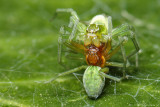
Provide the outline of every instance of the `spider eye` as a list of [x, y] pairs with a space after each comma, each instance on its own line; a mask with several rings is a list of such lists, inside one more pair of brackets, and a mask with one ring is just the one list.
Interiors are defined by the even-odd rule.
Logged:
[[90, 24], [87, 28], [86, 32], [89, 33], [96, 33], [100, 31], [98, 30], [100, 30], [98, 25], [94, 24]]

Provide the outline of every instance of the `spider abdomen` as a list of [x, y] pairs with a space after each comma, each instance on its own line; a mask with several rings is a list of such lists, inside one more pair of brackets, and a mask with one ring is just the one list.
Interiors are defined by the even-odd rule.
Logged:
[[83, 74], [83, 79], [84, 87], [86, 91], [86, 92], [90, 98], [97, 99], [98, 97], [102, 92], [103, 88], [105, 84], [105, 77], [104, 77], [100, 75], [100, 71], [101, 67], [95, 66], [89, 66], [85, 71], [84, 76]]

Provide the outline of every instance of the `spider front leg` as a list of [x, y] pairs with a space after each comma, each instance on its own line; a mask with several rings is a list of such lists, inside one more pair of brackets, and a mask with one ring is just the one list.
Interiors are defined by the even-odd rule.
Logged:
[[[62, 51], [62, 45], [63, 45], [65, 40], [64, 37], [70, 36], [66, 33], [67, 31], [66, 32], [64, 28], [66, 27], [64, 26], [63, 26], [61, 27], [59, 33], [60, 31], [60, 34], [58, 38], [58, 63], [62, 65], [63, 66], [65, 66], [65, 64], [63, 64], [62, 59], [62, 53], [63, 49]], [[67, 26], [66, 28], [68, 28]]]
[[66, 8], [68, 9], [58, 9], [57, 8], [56, 13], [63, 12], [71, 13], [70, 19], [70, 23], [69, 23], [68, 27], [73, 28], [71, 33], [69, 37], [70, 42], [74, 37], [76, 32], [77, 26], [79, 22], [79, 18], [76, 12], [71, 8]]
[[[65, 9], [58, 9], [56, 10], [56, 14], [60, 12], [67, 12], [71, 13], [70, 19], [70, 23], [69, 23], [68, 27], [66, 27], [62, 26], [60, 29], [60, 34], [58, 40], [58, 61], [60, 64], [64, 66], [66, 64], [62, 64], [62, 45], [64, 42], [63, 43], [64, 39], [63, 38], [64, 36], [67, 37], [68, 40], [71, 41], [72, 41], [73, 37], [74, 38], [77, 28], [77, 24], [79, 23], [79, 19], [77, 14], [73, 9], [69, 8]], [[68, 29], [72, 29], [72, 31], [68, 32], [70, 31], [64, 30], [67, 28]], [[81, 23], [81, 26], [79, 25], [81, 28], [82, 24]]]
[[[62, 52], [66, 51], [66, 52], [75, 54], [79, 53], [83, 54], [83, 53], [85, 49], [85, 47], [81, 44], [79, 44], [73, 41], [69, 41], [68, 36], [69, 38], [70, 33], [68, 32], [72, 29], [71, 28], [64, 26], [63, 25], [60, 29], [60, 34], [58, 38], [58, 60], [59, 64], [60, 64], [65, 67], [66, 63], [65, 65], [64, 62], [62, 60]], [[62, 46], [64, 45], [70, 49], [70, 51], [64, 50], [63, 50]], [[81, 59], [82, 61], [82, 58], [78, 58], [73, 56], [70, 56], [74, 59], [80, 60]], [[68, 58], [67, 55], [66, 57]]]
[[71, 8], [58, 8], [57, 10], [56, 8], [56, 13], [60, 12], [64, 12], [71, 13], [71, 15], [75, 17], [75, 18], [79, 20], [79, 18], [76, 12]]
[[123, 36], [127, 36], [128, 39], [129, 37], [132, 41], [134, 45], [135, 49], [135, 50], [131, 52], [127, 57], [125, 51], [125, 50], [123, 45], [125, 44], [121, 44], [120, 46], [124, 62], [123, 76], [125, 76], [126, 65], [128, 61], [129, 58], [135, 55], [136, 55], [136, 67], [138, 67], [138, 52], [140, 48], [139, 47], [138, 42], [136, 38], [136, 35], [135, 35], [133, 27], [127, 24], [124, 24], [122, 25], [118, 28], [113, 29], [112, 34], [113, 38], [117, 37], [118, 36], [119, 41], [123, 38], [125, 37]]
[[64, 27], [61, 27], [60, 30], [60, 34], [58, 38], [58, 61], [61, 65], [62, 63], [62, 37], [64, 33]]

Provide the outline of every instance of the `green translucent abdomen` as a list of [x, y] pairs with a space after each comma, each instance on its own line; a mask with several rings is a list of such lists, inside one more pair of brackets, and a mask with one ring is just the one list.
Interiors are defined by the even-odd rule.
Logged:
[[86, 91], [86, 92], [90, 98], [92, 98], [96, 99], [102, 92], [103, 88], [105, 84], [105, 77], [102, 77], [99, 72], [101, 71], [99, 71], [101, 68], [97, 66], [89, 66], [85, 71], [83, 78], [84, 87]]

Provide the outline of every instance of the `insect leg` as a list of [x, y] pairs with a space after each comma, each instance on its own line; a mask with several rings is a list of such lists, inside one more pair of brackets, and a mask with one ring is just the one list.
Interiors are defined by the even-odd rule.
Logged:
[[75, 68], [65, 72], [59, 74], [54, 78], [53, 78], [50, 80], [45, 82], [45, 83], [49, 83], [53, 81], [62, 76], [64, 76], [75, 72], [79, 71], [83, 69], [85, 69], [89, 66], [85, 65], [82, 65], [82, 66]]

